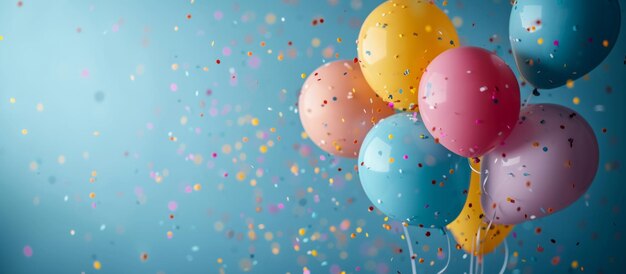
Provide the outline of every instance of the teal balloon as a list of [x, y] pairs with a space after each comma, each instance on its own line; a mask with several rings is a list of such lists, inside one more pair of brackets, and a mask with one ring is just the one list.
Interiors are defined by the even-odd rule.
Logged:
[[509, 24], [509, 34], [513, 53], [518, 68], [525, 80], [538, 89], [550, 89], [562, 86], [569, 80], [575, 80], [590, 72], [606, 58], [615, 44], [620, 30], [620, 8], [618, 0], [517, 0], [513, 6]]
[[378, 209], [391, 218], [401, 221], [405, 221], [412, 225], [429, 228], [442, 228], [457, 217], [464, 205], [470, 180], [470, 170], [467, 160], [449, 151], [434, 139], [419, 119], [418, 113], [399, 113], [382, 120], [369, 131], [361, 146], [359, 156], [359, 177], [363, 188], [368, 198]]

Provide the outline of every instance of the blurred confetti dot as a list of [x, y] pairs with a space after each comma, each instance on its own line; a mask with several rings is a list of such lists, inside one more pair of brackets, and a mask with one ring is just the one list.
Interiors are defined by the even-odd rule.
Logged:
[[28, 258], [32, 257], [33, 253], [33, 248], [32, 250], [31, 246], [27, 245], [23, 247], [23, 253], [25, 257], [30, 257]]

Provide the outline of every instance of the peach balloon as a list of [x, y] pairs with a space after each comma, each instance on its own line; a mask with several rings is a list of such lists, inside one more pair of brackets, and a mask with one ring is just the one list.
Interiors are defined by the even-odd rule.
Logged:
[[363, 76], [359, 64], [354, 64], [350, 61], [336, 61], [325, 64], [313, 72], [306, 80], [302, 88], [299, 98], [298, 107], [301, 121], [306, 132], [313, 142], [323, 150], [336, 156], [356, 158], [363, 140], [371, 127], [381, 119], [393, 114], [394, 110], [385, 103], [368, 85]]

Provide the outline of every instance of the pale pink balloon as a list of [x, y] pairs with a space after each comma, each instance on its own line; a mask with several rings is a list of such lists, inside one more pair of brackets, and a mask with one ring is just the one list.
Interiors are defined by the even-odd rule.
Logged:
[[356, 158], [363, 140], [372, 126], [380, 120], [394, 113], [393, 109], [383, 102], [368, 85], [363, 77], [359, 65], [348, 61], [335, 61], [322, 66], [312, 73], [306, 80], [302, 88], [298, 103], [298, 107], [301, 121], [306, 132], [313, 142], [326, 152], [338, 156]]
[[465, 157], [478, 157], [492, 150], [508, 136], [515, 125], [518, 117], [520, 106], [520, 96], [519, 87], [515, 75], [505, 62], [494, 54], [484, 49], [473, 47], [461, 47], [448, 50], [436, 57], [427, 68], [421, 79], [418, 94], [418, 101], [420, 114], [426, 126], [431, 133], [440, 143], [451, 151]]
[[481, 204], [487, 218], [498, 224], [515, 224], [549, 215], [563, 209], [578, 200], [590, 186], [598, 169], [599, 151], [597, 140], [592, 129], [585, 119], [574, 111], [563, 106], [551, 104], [528, 105], [522, 109], [519, 122], [505, 143], [483, 157], [481, 167], [481, 177], [484, 181], [484, 186]]

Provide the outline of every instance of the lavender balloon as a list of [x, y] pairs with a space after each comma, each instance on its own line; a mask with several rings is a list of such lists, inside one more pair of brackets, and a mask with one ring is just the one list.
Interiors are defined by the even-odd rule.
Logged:
[[585, 119], [572, 110], [563, 106], [551, 104], [528, 105], [522, 109], [519, 122], [505, 142], [483, 157], [481, 170], [484, 187], [481, 201], [486, 217], [498, 224], [517, 224], [525, 221], [543, 217], [563, 209], [576, 201], [590, 186], [595, 176], [598, 167], [599, 155], [598, 143], [592, 129]]

